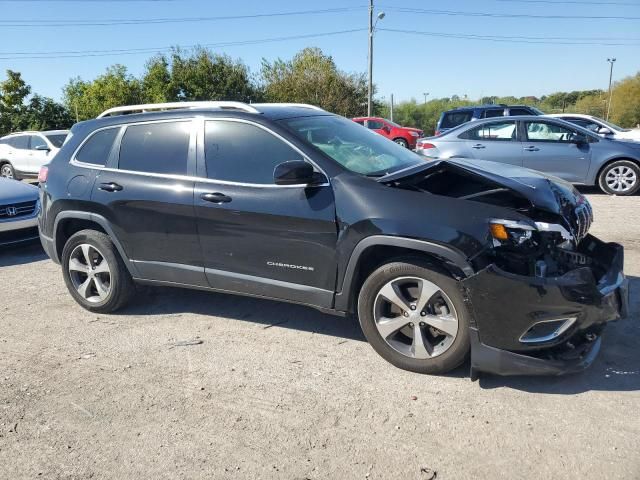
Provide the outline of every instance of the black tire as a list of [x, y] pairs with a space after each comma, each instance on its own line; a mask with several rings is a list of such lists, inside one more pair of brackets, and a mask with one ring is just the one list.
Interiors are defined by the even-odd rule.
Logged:
[[[69, 291], [78, 304], [90, 311], [98, 313], [109, 313], [114, 312], [126, 305], [135, 293], [135, 285], [119, 253], [107, 234], [93, 230], [83, 230], [76, 233], [69, 238], [63, 249], [61, 261], [65, 283]], [[81, 295], [75, 285], [69, 267], [72, 253], [83, 243], [96, 249], [97, 253], [106, 261], [109, 269], [109, 291], [103, 300], [91, 302]]]
[[0, 164], [0, 177], [8, 178], [17, 179], [16, 173], [14, 168], [10, 162], [6, 161], [1, 163]]
[[408, 142], [405, 139], [401, 138], [397, 138], [393, 140], [393, 141], [399, 145], [400, 145], [406, 148], [409, 148]]
[[[456, 281], [448, 275], [434, 271], [432, 267], [418, 259], [408, 259], [403, 261], [397, 261], [383, 265], [373, 272], [365, 281], [360, 292], [358, 300], [358, 318], [365, 337], [377, 353], [393, 365], [404, 370], [425, 374], [443, 374], [457, 367], [465, 361], [470, 350], [469, 329], [469, 314], [463, 298]], [[458, 329], [456, 337], [447, 350], [435, 357], [423, 359], [414, 358], [401, 354], [386, 342], [378, 330], [374, 316], [374, 304], [378, 293], [383, 286], [394, 279], [403, 277], [417, 277], [434, 283], [452, 302], [458, 317]]]
[[[605, 166], [600, 173], [598, 177], [598, 184], [601, 190], [605, 193], [612, 195], [628, 196], [636, 193], [640, 187], [640, 168], [637, 163], [629, 160], [617, 160]], [[615, 168], [622, 172], [629, 172], [635, 175], [635, 183], [626, 190], [614, 190], [607, 182], [607, 175], [611, 174], [614, 175], [616, 171]]]

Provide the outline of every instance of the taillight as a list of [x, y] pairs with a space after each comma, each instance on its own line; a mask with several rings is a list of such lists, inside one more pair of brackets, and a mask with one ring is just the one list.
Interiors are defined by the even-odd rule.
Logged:
[[38, 182], [41, 183], [46, 183], [48, 176], [48, 167], [43, 165], [40, 169], [38, 176]]
[[431, 143], [425, 143], [427, 142], [418, 144], [418, 148], [427, 149], [432, 149], [437, 147]]

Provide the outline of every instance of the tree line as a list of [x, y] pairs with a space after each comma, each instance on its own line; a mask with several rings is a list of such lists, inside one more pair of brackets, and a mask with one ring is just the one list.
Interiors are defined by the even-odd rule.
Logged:
[[[73, 78], [63, 87], [62, 103], [36, 94], [17, 71], [7, 70], [6, 79], [0, 82], [0, 134], [22, 130], [44, 130], [70, 127], [73, 123], [95, 117], [108, 108], [130, 104], [210, 100], [233, 100], [245, 102], [289, 102], [310, 103], [346, 117], [366, 115], [367, 85], [365, 73], [346, 72], [339, 69], [332, 58], [316, 48], [303, 49], [289, 60], [278, 59], [274, 61], [263, 60], [258, 72], [253, 72], [240, 60], [201, 47], [190, 50], [173, 49], [169, 54], [155, 55], [147, 61], [143, 73], [138, 77], [131, 75], [125, 66], [117, 64], [107, 68], [105, 72], [92, 80]], [[435, 99], [423, 103], [412, 100], [395, 105], [393, 120], [404, 125], [418, 127], [431, 134], [442, 111], [461, 106], [482, 103], [532, 104], [548, 114], [563, 111], [605, 116], [608, 93], [600, 90], [558, 92], [544, 97], [485, 97], [475, 101], [457, 96]], [[616, 83], [612, 97], [611, 120], [624, 126], [636, 126], [640, 121], [640, 73]], [[389, 118], [389, 104], [376, 97], [374, 104], [375, 114]]]

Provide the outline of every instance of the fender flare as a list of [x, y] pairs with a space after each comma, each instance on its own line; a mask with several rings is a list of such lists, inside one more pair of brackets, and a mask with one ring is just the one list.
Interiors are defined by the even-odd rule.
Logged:
[[335, 297], [334, 308], [339, 311], [348, 311], [350, 306], [350, 299], [354, 286], [353, 284], [355, 272], [361, 257], [365, 250], [373, 246], [389, 246], [405, 248], [434, 255], [443, 259], [459, 268], [462, 273], [467, 277], [474, 275], [474, 270], [464, 255], [460, 252], [450, 247], [427, 241], [408, 238], [382, 235], [374, 235], [365, 238], [358, 243], [351, 253], [342, 281], [341, 290], [337, 292]]
[[[58, 228], [60, 221], [68, 219], [74, 219], [90, 221], [95, 223], [101, 226], [113, 242], [129, 272], [134, 278], [139, 277], [135, 264], [131, 262], [122, 245], [115, 234], [109, 221], [101, 215], [95, 213], [82, 211], [74, 211], [73, 210], [60, 212], [55, 218], [53, 230], [53, 252], [57, 255], [57, 247], [56, 243]], [[61, 258], [57, 258], [59, 263]]]

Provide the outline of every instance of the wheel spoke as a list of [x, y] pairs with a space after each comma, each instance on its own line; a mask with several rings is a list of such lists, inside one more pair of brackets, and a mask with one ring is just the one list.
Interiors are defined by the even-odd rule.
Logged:
[[449, 336], [456, 337], [458, 329], [458, 324], [457, 319], [452, 315], [448, 314], [446, 315], [427, 315], [421, 318], [422, 321], [431, 326], [443, 332]]
[[71, 271], [75, 271], [87, 274], [91, 268], [81, 262], [76, 258], [71, 258], [69, 261], [69, 270]]
[[425, 309], [429, 301], [434, 295], [440, 291], [438, 287], [434, 283], [424, 281], [421, 281], [419, 297], [417, 303], [417, 310], [421, 311]]
[[398, 316], [400, 317], [390, 318], [384, 317], [380, 319], [377, 324], [377, 328], [383, 338], [386, 339], [393, 334], [405, 326], [410, 322], [409, 318]]
[[110, 270], [108, 265], [106, 261], [104, 259], [100, 259], [102, 260], [95, 266], [94, 274], [105, 273], [109, 273], [110, 275]]
[[97, 292], [100, 299], [104, 299], [107, 295], [109, 290], [100, 278], [96, 276], [95, 278], [94, 276], [94, 283], [96, 287]]
[[92, 277], [88, 277], [85, 281], [78, 286], [77, 289], [78, 292], [83, 298], [88, 299], [91, 285], [93, 283], [93, 279]]
[[408, 302], [405, 301], [400, 293], [394, 283], [388, 283], [380, 290], [379, 294], [402, 310], [403, 311], [408, 311], [410, 308]]
[[86, 244], [84, 244], [80, 246], [87, 266], [90, 268], [92, 267], [92, 264], [90, 252], [90, 246]]
[[428, 341], [423, 334], [422, 329], [417, 321], [414, 325], [414, 332], [413, 341], [411, 349], [414, 356], [422, 359], [431, 357], [432, 348]]

